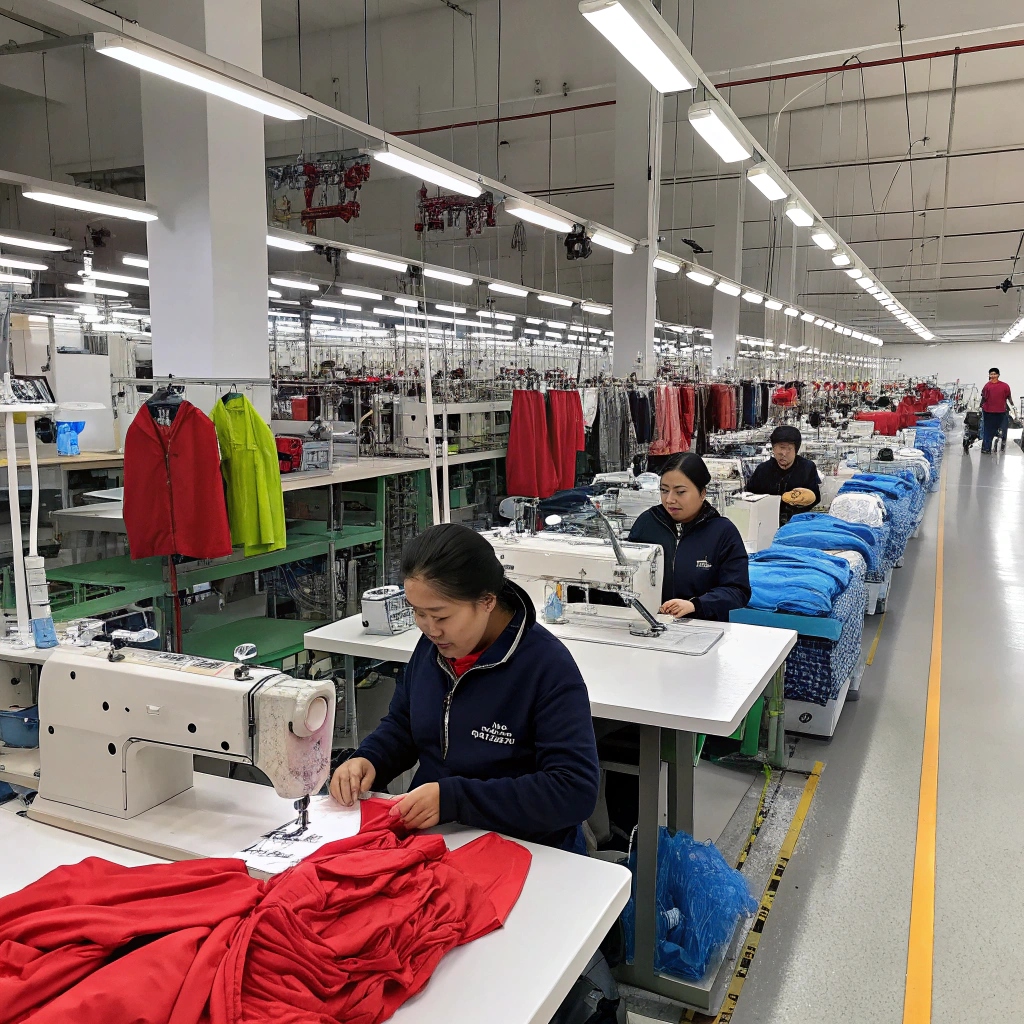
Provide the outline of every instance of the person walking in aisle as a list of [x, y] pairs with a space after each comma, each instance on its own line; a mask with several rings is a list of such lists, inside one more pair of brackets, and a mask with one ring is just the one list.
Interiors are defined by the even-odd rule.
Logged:
[[1012, 395], [1009, 385], [1000, 379], [1000, 368], [993, 367], [989, 371], [989, 380], [982, 390], [982, 411], [983, 417], [982, 454], [991, 454], [993, 439], [1003, 434], [1007, 424], [1007, 407]]

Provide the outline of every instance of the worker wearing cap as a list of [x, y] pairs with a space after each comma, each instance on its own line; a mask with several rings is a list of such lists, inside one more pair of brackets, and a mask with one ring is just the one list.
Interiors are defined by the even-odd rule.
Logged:
[[802, 435], [798, 429], [790, 425], [781, 425], [772, 432], [770, 439], [773, 455], [756, 469], [747, 486], [748, 491], [756, 494], [777, 495], [781, 496], [780, 515], [780, 525], [784, 525], [796, 514], [808, 510], [820, 502], [819, 477], [814, 462], [798, 454], [802, 441]]

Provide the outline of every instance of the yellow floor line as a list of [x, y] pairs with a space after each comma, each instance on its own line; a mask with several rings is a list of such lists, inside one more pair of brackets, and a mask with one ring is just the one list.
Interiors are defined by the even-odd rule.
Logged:
[[934, 937], [935, 860], [943, 625], [943, 576], [946, 474], [944, 469], [939, 504], [933, 630], [928, 685], [910, 923], [903, 1023], [908, 1024], [927, 1024], [931, 1023]]
[[873, 663], [886, 617], [887, 612], [883, 612], [866, 660], [866, 665], [870, 667]]

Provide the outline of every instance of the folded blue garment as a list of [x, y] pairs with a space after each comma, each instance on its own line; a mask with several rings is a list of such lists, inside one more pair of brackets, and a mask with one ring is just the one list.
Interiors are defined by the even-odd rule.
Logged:
[[882, 531], [864, 524], [846, 522], [835, 517], [818, 513], [803, 513], [795, 517], [776, 533], [774, 544], [815, 549], [823, 552], [831, 550], [857, 550], [865, 559], [869, 572], [877, 571], [880, 563], [882, 540]]
[[852, 568], [845, 558], [829, 554], [822, 550], [773, 545], [748, 557], [751, 564], [768, 564], [798, 569], [811, 569], [825, 573], [833, 578], [841, 590], [849, 584]]
[[897, 500], [906, 494], [912, 493], [913, 485], [904, 478], [888, 474], [870, 474], [864, 473], [856, 475], [845, 482], [841, 487], [839, 493], [878, 493], [887, 495]]
[[849, 585], [852, 571], [847, 561], [819, 550], [774, 545], [750, 557], [749, 573], [752, 595], [747, 606], [763, 610], [815, 616], [828, 616], [835, 600]]

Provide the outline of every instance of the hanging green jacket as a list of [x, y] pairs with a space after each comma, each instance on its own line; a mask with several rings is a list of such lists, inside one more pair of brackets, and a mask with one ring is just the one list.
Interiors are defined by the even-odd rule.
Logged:
[[211, 414], [216, 429], [221, 452], [221, 467], [226, 487], [227, 509], [233, 545], [244, 545], [245, 556], [250, 556], [284, 548], [286, 544], [284, 506], [276, 442], [271, 430], [245, 395], [233, 395], [217, 401]]

